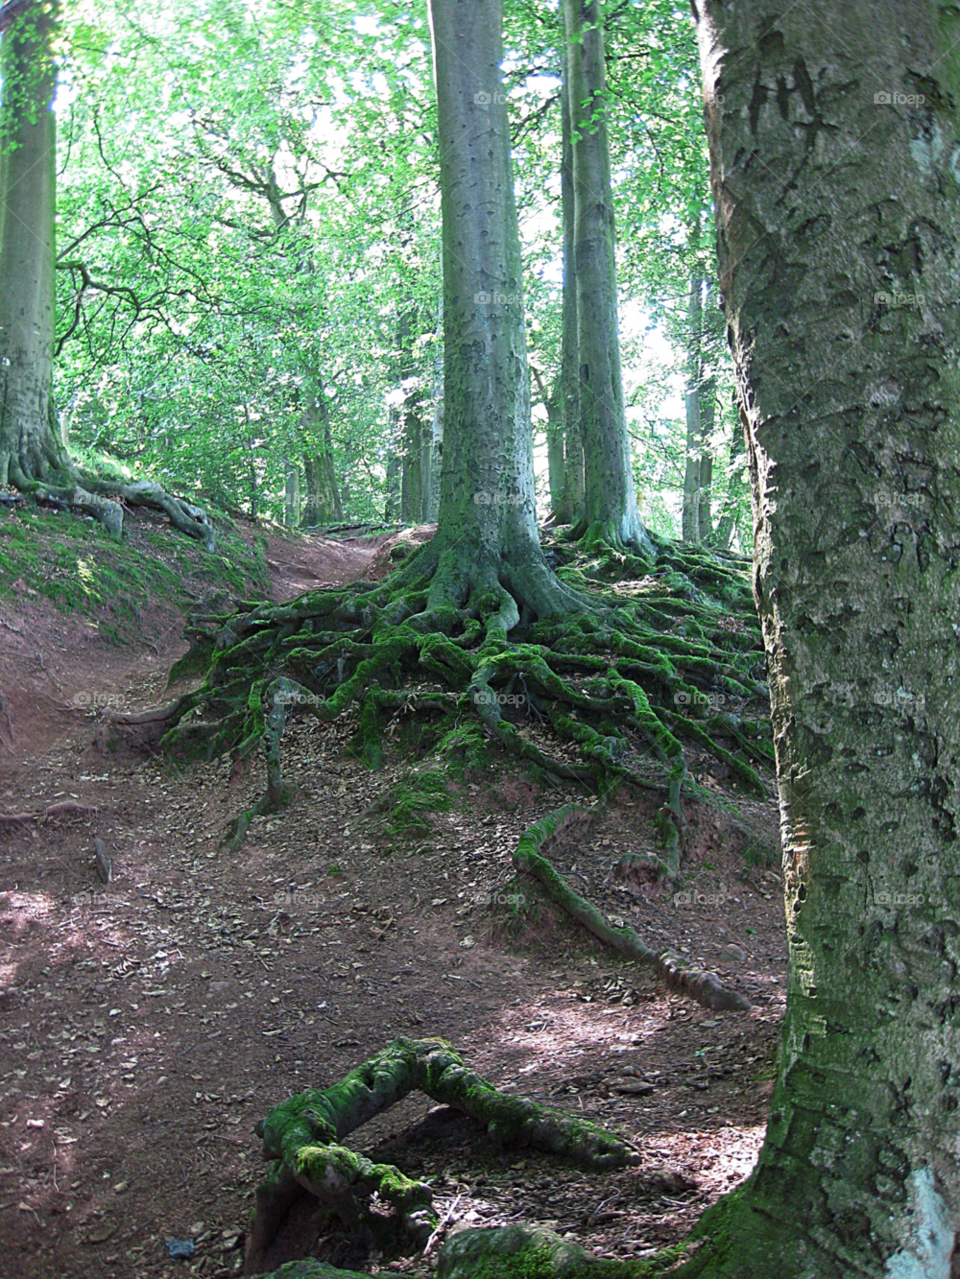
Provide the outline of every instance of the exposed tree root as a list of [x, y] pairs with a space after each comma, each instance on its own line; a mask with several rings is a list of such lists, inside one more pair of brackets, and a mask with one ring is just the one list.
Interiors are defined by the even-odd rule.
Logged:
[[[766, 720], [766, 688], [758, 677], [762, 653], [756, 617], [741, 566], [699, 553], [688, 556], [671, 548], [656, 572], [635, 586], [629, 596], [599, 596], [574, 568], [563, 582], [541, 560], [500, 572], [477, 572], [461, 546], [442, 548], [434, 538], [384, 582], [310, 593], [289, 604], [259, 604], [228, 617], [194, 622], [191, 651], [174, 673], [205, 671], [204, 686], [163, 711], [164, 748], [184, 758], [213, 758], [227, 751], [240, 760], [262, 744], [267, 761], [267, 793], [227, 833], [236, 848], [254, 817], [279, 809], [287, 799], [281, 775], [280, 744], [290, 710], [304, 710], [327, 723], [353, 704], [359, 704], [361, 750], [371, 768], [381, 763], [380, 722], [398, 709], [432, 716], [448, 731], [475, 715], [490, 736], [542, 774], [576, 780], [596, 791], [619, 779], [664, 795], [660, 820], [665, 874], [678, 875], [683, 831], [682, 795], [690, 792], [683, 740], [694, 740], [726, 765], [738, 781], [759, 796], [767, 790], [751, 762], [772, 763]], [[742, 709], [758, 701], [756, 719], [744, 718]]]
[[257, 1127], [265, 1158], [275, 1161], [272, 1170], [257, 1190], [255, 1214], [245, 1254], [248, 1274], [260, 1268], [295, 1204], [305, 1191], [317, 1198], [326, 1215], [339, 1217], [350, 1229], [357, 1229], [364, 1219], [363, 1202], [375, 1193], [395, 1208], [407, 1234], [423, 1248], [437, 1225], [429, 1186], [409, 1179], [394, 1166], [374, 1163], [339, 1144], [346, 1135], [417, 1088], [438, 1102], [453, 1106], [485, 1125], [490, 1135], [507, 1144], [524, 1144], [599, 1170], [639, 1163], [639, 1157], [626, 1143], [588, 1122], [498, 1091], [467, 1067], [451, 1047], [439, 1038], [415, 1041], [400, 1038], [327, 1090], [304, 1092], [279, 1105]]
[[0, 827], [21, 825], [68, 816], [82, 816], [95, 815], [98, 810], [94, 807], [87, 806], [72, 800], [65, 800], [38, 811], [15, 813], [9, 814], [0, 812]]
[[23, 492], [42, 502], [67, 510], [76, 510], [91, 516], [104, 525], [113, 536], [121, 537], [123, 521], [123, 503], [163, 511], [177, 529], [202, 542], [206, 550], [212, 552], [215, 547], [215, 531], [202, 508], [169, 493], [159, 484], [146, 479], [125, 484], [106, 480], [91, 474], [64, 468], [49, 475], [40, 482], [21, 475], [15, 480], [14, 475], [20, 468], [11, 468], [10, 480]]
[[669, 950], [659, 953], [646, 945], [631, 928], [613, 926], [598, 909], [577, 893], [557, 872], [543, 854], [544, 847], [557, 838], [577, 819], [588, 815], [575, 805], [567, 805], [554, 811], [529, 828], [522, 836], [513, 857], [515, 866], [538, 881], [550, 899], [586, 928], [591, 934], [621, 955], [654, 969], [669, 988], [689, 996], [711, 1010], [744, 1011], [751, 1007], [750, 1001], [740, 994], [724, 987], [714, 973], [691, 968], [681, 956]]

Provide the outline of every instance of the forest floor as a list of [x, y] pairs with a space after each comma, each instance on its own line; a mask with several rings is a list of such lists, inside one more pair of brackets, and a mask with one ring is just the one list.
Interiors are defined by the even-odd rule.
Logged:
[[[635, 1143], [643, 1164], [615, 1174], [583, 1173], [525, 1149], [502, 1151], [465, 1119], [416, 1094], [354, 1134], [352, 1145], [434, 1183], [437, 1206], [449, 1224], [545, 1223], [603, 1257], [640, 1257], [683, 1236], [707, 1204], [748, 1175], [762, 1139], [784, 998], [785, 945], [774, 805], [742, 800], [715, 766], [691, 752], [694, 773], [717, 793], [716, 805], [690, 804], [683, 853], [688, 901], [619, 874], [620, 856], [654, 848], [654, 800], [624, 792], [590, 832], [562, 841], [549, 855], [576, 888], [651, 943], [670, 944], [752, 999], [750, 1013], [713, 1013], [662, 988], [643, 970], [610, 956], [569, 921], [545, 912], [519, 935], [507, 925], [511, 855], [524, 828], [575, 792], [541, 790], [505, 758], [503, 769], [451, 785], [451, 809], [428, 815], [413, 838], [389, 834], [393, 797], [416, 763], [394, 752], [375, 774], [344, 752], [353, 722], [294, 722], [284, 741], [285, 775], [296, 795], [282, 816], [256, 820], [238, 855], [218, 847], [225, 826], [262, 788], [260, 761], [236, 776], [225, 760], [177, 774], [163, 760], [128, 757], [107, 748], [103, 708], [143, 709], [166, 700], [166, 672], [184, 649], [181, 611], [169, 597], [145, 603], [131, 632], [118, 643], [107, 602], [83, 615], [63, 612], [24, 577], [6, 583], [0, 557], [0, 816], [71, 803], [74, 810], [0, 826], [0, 1279], [214, 1277], [239, 1273], [254, 1187], [264, 1174], [254, 1123], [292, 1092], [330, 1085], [397, 1036], [443, 1036], [495, 1085], [596, 1118]], [[387, 570], [397, 539], [337, 542], [277, 534], [260, 541], [274, 599]], [[372, 1272], [430, 1274], [431, 1262], [408, 1256], [365, 1254], [335, 1232], [322, 1238], [315, 1255]], [[145, 513], [131, 518], [129, 538], [149, 553], [162, 526]], [[95, 836], [113, 859], [111, 883], [96, 877]], [[191, 1260], [170, 1260], [168, 1239], [193, 1239]]]

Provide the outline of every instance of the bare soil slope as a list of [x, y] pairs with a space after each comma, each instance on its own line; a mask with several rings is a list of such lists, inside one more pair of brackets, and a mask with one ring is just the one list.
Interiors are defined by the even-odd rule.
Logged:
[[[260, 791], [259, 764], [236, 776], [226, 760], [177, 775], [165, 762], [114, 755], [100, 744], [99, 707], [145, 707], [163, 700], [167, 669], [182, 649], [179, 616], [167, 605], [144, 610], [133, 642], [121, 648], [26, 587], [0, 606], [0, 815], [56, 812], [30, 821], [0, 820], [0, 1274], [5, 1279], [211, 1277], [238, 1274], [253, 1188], [263, 1173], [253, 1123], [292, 1091], [328, 1085], [398, 1034], [443, 1035], [499, 1086], [594, 1115], [634, 1141], [646, 1156], [642, 1167], [614, 1175], [582, 1174], [526, 1151], [499, 1151], [470, 1124], [416, 1096], [354, 1135], [356, 1145], [434, 1181], [450, 1222], [544, 1221], [605, 1256], [634, 1257], [680, 1237], [708, 1202], [747, 1176], [761, 1139], [783, 988], [785, 953], [778, 876], [766, 866], [777, 839], [773, 809], [730, 798], [716, 777], [717, 805], [692, 810], [685, 863], [693, 893], [679, 902], [616, 869], [621, 855], [650, 846], [653, 806], [625, 795], [586, 838], [559, 846], [556, 866], [604, 909], [716, 970], [755, 1002], [749, 1014], [712, 1014], [657, 987], [645, 973], [611, 958], [546, 909], [522, 936], [510, 929], [504, 907], [516, 839], [529, 823], [561, 802], [509, 770], [458, 786], [451, 811], [430, 816], [428, 834], [409, 842], [387, 836], [391, 788], [410, 768], [401, 758], [372, 775], [343, 752], [352, 725], [293, 724], [285, 757], [296, 797], [282, 818], [259, 819], [237, 856], [217, 847], [226, 823]], [[270, 535], [265, 554], [274, 599], [353, 579], [392, 562], [383, 537], [366, 544]], [[365, 1256], [350, 1241], [331, 1234], [317, 1252], [334, 1263], [427, 1274], [418, 1258]], [[100, 883], [93, 862], [98, 837], [114, 863], [111, 883]], [[165, 1240], [194, 1239], [190, 1261], [171, 1261]]]

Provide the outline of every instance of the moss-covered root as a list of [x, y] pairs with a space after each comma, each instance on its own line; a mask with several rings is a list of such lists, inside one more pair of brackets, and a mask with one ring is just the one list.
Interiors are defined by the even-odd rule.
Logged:
[[339, 1269], [314, 1259], [304, 1259], [287, 1263], [272, 1271], [258, 1275], [256, 1279], [372, 1279], [369, 1275], [358, 1272]]
[[557, 873], [541, 850], [583, 812], [576, 805], [567, 805], [549, 814], [523, 833], [513, 857], [514, 865], [537, 881], [550, 899], [586, 928], [595, 937], [621, 955], [653, 968], [669, 988], [689, 996], [712, 1011], [745, 1011], [752, 1006], [744, 996], [723, 986], [714, 973], [689, 967], [682, 957], [671, 951], [657, 952], [646, 945], [631, 928], [613, 926], [599, 910], [579, 894]]
[[527, 1227], [518, 1224], [495, 1228], [464, 1229], [452, 1235], [440, 1254], [436, 1279], [655, 1279], [670, 1272], [684, 1253], [684, 1244], [669, 1248], [646, 1260], [618, 1261], [593, 1257], [577, 1245], [542, 1227]]
[[349, 1133], [417, 1088], [440, 1103], [454, 1106], [485, 1125], [491, 1134], [506, 1143], [523, 1143], [597, 1169], [615, 1168], [638, 1162], [639, 1156], [624, 1142], [586, 1121], [498, 1091], [469, 1069], [445, 1041], [398, 1039], [326, 1091], [312, 1090], [286, 1100], [257, 1125], [265, 1157], [276, 1162], [257, 1192], [257, 1206], [247, 1246], [247, 1272], [254, 1273], [261, 1264], [303, 1188], [348, 1224], [360, 1214], [360, 1198], [377, 1192], [397, 1207], [411, 1236], [425, 1240], [433, 1226], [429, 1187], [406, 1178], [394, 1167], [373, 1164], [338, 1143]]
[[[684, 1254], [684, 1245], [673, 1246], [644, 1261], [616, 1261], [593, 1257], [577, 1244], [562, 1238], [548, 1229], [515, 1224], [496, 1228], [463, 1229], [453, 1234], [441, 1250], [436, 1279], [658, 1279], [672, 1271]], [[284, 1265], [257, 1279], [369, 1279], [369, 1276], [336, 1269], [316, 1260], [309, 1259]]]
[[212, 553], [216, 544], [215, 531], [206, 514], [201, 508], [171, 494], [155, 482], [144, 480], [121, 484], [84, 473], [67, 472], [60, 476], [61, 484], [40, 483], [26, 486], [38, 500], [74, 508], [92, 516], [104, 525], [112, 535], [119, 538], [122, 534], [123, 510], [121, 502], [163, 511], [178, 530], [203, 542], [205, 549]]

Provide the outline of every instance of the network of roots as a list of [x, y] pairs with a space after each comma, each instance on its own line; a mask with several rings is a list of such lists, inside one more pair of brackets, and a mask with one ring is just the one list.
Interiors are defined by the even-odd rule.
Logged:
[[[195, 617], [190, 630], [192, 649], [173, 674], [203, 673], [203, 685], [177, 701], [167, 721], [164, 748], [181, 758], [212, 758], [230, 751], [238, 760], [263, 745], [267, 766], [267, 791], [255, 807], [238, 818], [229, 836], [240, 843], [253, 816], [279, 808], [285, 801], [279, 746], [290, 714], [309, 714], [329, 723], [353, 705], [359, 707], [358, 748], [371, 768], [383, 761], [382, 732], [390, 719], [412, 715], [430, 718], [439, 740], [483, 734], [522, 758], [538, 777], [574, 779], [596, 794], [622, 781], [661, 790], [662, 870], [677, 874], [684, 794], [694, 793], [683, 744], [692, 742], [722, 762], [732, 780], [760, 796], [767, 792], [756, 766], [773, 765], [762, 647], [744, 561], [729, 555], [663, 545], [654, 564], [610, 555], [587, 566], [557, 544], [553, 553], [572, 561], [556, 569], [559, 578], [583, 597], [582, 610], [518, 625], [508, 635], [496, 621], [497, 599], [475, 595], [461, 608], [427, 608], [432, 562], [421, 551], [384, 582], [310, 593], [287, 605], [253, 604], [228, 617]], [[634, 580], [604, 583], [617, 566]]]

